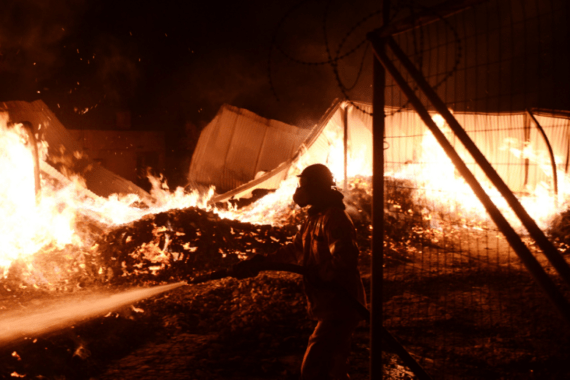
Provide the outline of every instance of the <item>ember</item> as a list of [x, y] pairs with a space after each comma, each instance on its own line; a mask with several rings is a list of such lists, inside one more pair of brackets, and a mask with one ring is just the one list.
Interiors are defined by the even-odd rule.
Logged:
[[120, 226], [101, 236], [97, 243], [97, 251], [100, 255], [94, 261], [103, 268], [101, 279], [116, 282], [149, 282], [179, 280], [231, 265], [256, 253], [271, 252], [284, 243], [292, 239], [296, 231], [296, 227], [273, 227], [269, 225], [256, 225], [222, 218], [213, 212], [195, 208], [181, 209], [147, 216], [137, 221]]

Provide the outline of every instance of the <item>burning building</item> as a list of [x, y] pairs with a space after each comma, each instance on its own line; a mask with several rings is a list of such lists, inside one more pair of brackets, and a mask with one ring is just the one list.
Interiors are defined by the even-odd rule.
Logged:
[[[266, 274], [243, 281], [227, 278], [193, 287], [182, 287], [179, 281], [206, 275], [257, 253], [271, 251], [291, 240], [304, 214], [289, 201], [300, 169], [315, 162], [326, 163], [336, 177], [358, 231], [361, 270], [366, 286], [371, 286], [371, 236], [382, 229], [383, 241], [375, 241], [376, 260], [380, 254], [382, 315], [375, 321], [389, 329], [427, 372], [438, 378], [567, 377], [568, 293], [564, 269], [568, 259], [568, 174], [570, 117], [563, 101], [567, 95], [567, 55], [555, 46], [565, 46], [568, 8], [564, 1], [541, 2], [530, 0], [461, 2], [461, 10], [448, 3], [371, 33], [376, 57], [390, 75], [374, 84], [385, 101], [373, 115], [372, 103], [336, 100], [314, 128], [302, 129], [226, 105], [202, 133], [188, 175], [196, 190], [169, 189], [155, 177], [149, 194], [91, 162], [58, 128], [57, 119], [40, 103], [6, 103], [3, 124], [2, 173], [12, 181], [4, 187], [3, 249], [1, 258], [3, 308], [14, 307], [13, 298], [29, 301], [97, 289], [119, 290], [127, 286], [173, 283], [172, 292], [118, 312], [102, 306], [91, 314], [103, 316], [81, 324], [75, 319], [76, 331], [66, 330], [70, 337], [43, 338], [48, 330], [18, 330], [4, 341], [5, 377], [58, 375], [56, 368], [35, 367], [31, 356], [40, 362], [46, 353], [68, 364], [70, 377], [88, 368], [87, 374], [114, 376], [139, 354], [169, 362], [186, 375], [200, 378], [247, 377], [293, 378], [297, 372], [286, 364], [302, 350], [308, 323], [303, 317], [298, 277], [288, 274]], [[97, 338], [98, 332], [112, 331], [127, 342], [136, 342], [141, 326], [169, 332], [171, 345], [192, 359], [183, 365], [173, 363], [177, 351], [153, 341], [158, 353], [128, 347], [113, 357], [100, 354], [119, 342]], [[354, 366], [362, 379], [366, 371], [368, 332], [363, 326], [355, 336]], [[509, 201], [515, 196], [555, 250], [547, 251]], [[37, 134], [41, 192], [35, 182], [33, 144], [22, 121], [29, 121]], [[395, 377], [410, 374], [401, 361], [389, 353], [381, 361]], [[382, 180], [373, 193], [383, 192], [383, 201], [372, 203], [372, 180]], [[372, 206], [383, 214], [382, 223], [371, 225]], [[537, 33], [522, 42], [515, 36], [536, 27]], [[97, 354], [101, 355], [111, 370], [97, 368]], [[507, 188], [509, 197], [491, 186], [502, 181]], [[237, 200], [267, 194], [246, 206]], [[125, 305], [144, 296], [132, 296], [114, 304]], [[42, 346], [38, 350], [33, 342], [38, 335]], [[113, 359], [126, 357], [125, 361], [109, 365]], [[480, 164], [481, 155], [493, 170]]]

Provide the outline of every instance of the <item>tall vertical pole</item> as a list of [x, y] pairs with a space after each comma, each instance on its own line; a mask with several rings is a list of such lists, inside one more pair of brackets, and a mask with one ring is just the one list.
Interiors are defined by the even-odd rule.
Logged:
[[544, 129], [536, 118], [532, 111], [527, 108], [525, 114], [525, 115], [531, 119], [540, 133], [547, 147], [549, 154], [553, 176], [553, 186], [554, 192], [556, 196], [556, 202], [558, 202], [558, 180], [556, 159], [551, 145], [547, 135]]
[[[529, 116], [527, 112], [526, 111], [523, 115], [524, 135], [524, 145], [522, 148], [523, 152], [530, 142], [530, 120]], [[529, 161], [528, 157], [524, 157], [524, 178], [523, 189], [526, 189], [527, 183], [528, 185], [529, 167]]]
[[[383, 222], [384, 218], [384, 140], [385, 118], [384, 112], [385, 98], [385, 69], [375, 56], [373, 66], [373, 185], [372, 216], [373, 230], [372, 235], [371, 304], [370, 309], [371, 313], [370, 328], [370, 380], [382, 379], [383, 375], [382, 360], [382, 349], [381, 338], [383, 323], [382, 290], [383, 282], [383, 254], [384, 232]], [[385, 0], [383, 9], [386, 23], [386, 17], [388, 13], [387, 5], [389, 2]]]
[[40, 173], [40, 169], [38, 147], [37, 142], [34, 133], [34, 128], [32, 124], [28, 121], [21, 122], [28, 135], [30, 148], [32, 152], [34, 163], [34, 174], [35, 190], [36, 204], [40, 203], [40, 194], [41, 188]]
[[348, 158], [348, 109], [349, 105], [347, 102], [345, 107], [343, 115], [344, 133], [344, 139], [343, 144], [344, 142], [344, 182], [343, 189], [345, 193], [347, 192], [348, 188], [348, 176], [347, 172]]

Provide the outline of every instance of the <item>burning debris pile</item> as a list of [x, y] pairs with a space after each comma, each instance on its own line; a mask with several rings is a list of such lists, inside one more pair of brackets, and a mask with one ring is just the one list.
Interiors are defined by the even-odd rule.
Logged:
[[[229, 278], [180, 289], [139, 303], [134, 308], [122, 308], [104, 318], [84, 322], [57, 335], [22, 341], [1, 354], [9, 358], [9, 365], [2, 375], [17, 374], [52, 376], [117, 378], [122, 373], [129, 373], [136, 377], [155, 376], [164, 369], [159, 363], [167, 363], [171, 370], [206, 379], [224, 378], [238, 373], [278, 379], [293, 379], [298, 373], [299, 362], [287, 363], [291, 356], [301, 358], [312, 324], [305, 316], [305, 303], [299, 276], [282, 273], [263, 273], [256, 278], [241, 280]], [[227, 267], [256, 253], [270, 252], [292, 239], [304, 215], [289, 205], [282, 227], [247, 223], [221, 217], [213, 211], [194, 207], [150, 213], [139, 219], [113, 227], [106, 226], [89, 219], [82, 219], [82, 229], [97, 232], [89, 247], [74, 256], [72, 250], [65, 251], [61, 258], [73, 275], [67, 278], [66, 286], [71, 290], [82, 288], [92, 289], [102, 286], [116, 290], [133, 285], [151, 285], [182, 280]], [[418, 250], [454, 243], [450, 233], [445, 243], [436, 241], [441, 237], [441, 228], [452, 230], [458, 226], [439, 225], [434, 229], [425, 205], [416, 201], [410, 183], [401, 179], [387, 179], [385, 192], [388, 196], [384, 227], [385, 231], [385, 271], [398, 270], [409, 264], [416, 265]], [[369, 270], [371, 226], [370, 222], [371, 204], [370, 179], [356, 176], [351, 180], [345, 203], [357, 229], [358, 242], [361, 250], [360, 269], [367, 287]], [[356, 335], [352, 373], [367, 374], [367, 332], [364, 326]], [[20, 295], [33, 292], [42, 293], [42, 284], [23, 289], [16, 275], [18, 264], [10, 268], [8, 277], [3, 279], [4, 295]], [[37, 268], [58, 265], [54, 251], [33, 263]], [[147, 367], [148, 375], [137, 368], [144, 366], [143, 358], [156, 360], [156, 370]], [[400, 283], [395, 281], [386, 294], [401, 294]], [[406, 284], [421, 281], [416, 275], [403, 279]], [[37, 366], [38, 362], [60, 363], [53, 366]], [[151, 332], [143, 338], [134, 332], [142, 330]], [[167, 351], [154, 352], [162, 345], [168, 346]], [[397, 326], [405, 328], [407, 322], [402, 320]], [[119, 358], [124, 358], [116, 364], [109, 364]]]
[[280, 245], [291, 241], [297, 229], [293, 225], [281, 228], [268, 225], [256, 225], [233, 220], [223, 219], [213, 212], [193, 207], [182, 210], [176, 210], [147, 216], [142, 219], [116, 228], [101, 236], [97, 243], [101, 264], [105, 266], [106, 278], [113, 282], [126, 281], [130, 283], [169, 281], [181, 280], [221, 268], [225, 268], [257, 253], [267, 253], [276, 250]]
[[[0, 293], [18, 292], [22, 293], [39, 290], [70, 291], [102, 285], [152, 285], [164, 282], [174, 282], [201, 275], [207, 272], [227, 267], [256, 253], [269, 253], [291, 240], [305, 216], [305, 211], [294, 207], [293, 203], [288, 201], [277, 225], [245, 223], [238, 220], [223, 218], [214, 211], [197, 207], [177, 208], [157, 213], [149, 213], [134, 221], [114, 226], [105, 224], [91, 215], [83, 213], [76, 217], [74, 230], [90, 244], [81, 246], [67, 245], [61, 248], [51, 245], [36, 254], [30, 260], [19, 259], [13, 261], [0, 283]], [[389, 207], [386, 211], [385, 224], [388, 251], [386, 259], [398, 261], [405, 258], [405, 242], [420, 237], [429, 236], [410, 232], [409, 223], [417, 223], [417, 218], [410, 218], [411, 209], [418, 211], [411, 197], [411, 192], [402, 180], [391, 180], [386, 189], [390, 190]], [[345, 203], [357, 229], [358, 243], [362, 253], [362, 260], [367, 261], [371, 252], [371, 179], [364, 177], [356, 177], [350, 180], [349, 191], [345, 198]], [[422, 228], [420, 223], [414, 232]]]
[[570, 253], [570, 210], [566, 210], [554, 218], [552, 223], [548, 231], [550, 236], [554, 238], [558, 246], [558, 248], [562, 253], [566, 255]]
[[[150, 214], [136, 221], [112, 228], [100, 235], [90, 248], [78, 255], [70, 256], [71, 252], [55, 250], [49, 253], [39, 254], [31, 264], [35, 271], [42, 271], [44, 279], [48, 273], [61, 272], [72, 272], [63, 282], [69, 291], [75, 286], [84, 287], [109, 284], [116, 285], [153, 285], [164, 281], [173, 282], [183, 280], [218, 269], [227, 267], [256, 253], [271, 252], [292, 239], [296, 231], [296, 226], [274, 227], [267, 225], [256, 225], [222, 218], [213, 212], [193, 207], [181, 210], [177, 209], [155, 214]], [[8, 271], [8, 275], [2, 281], [4, 291], [26, 287], [20, 276], [26, 266], [23, 262], [15, 261]], [[30, 288], [42, 289], [41, 284]], [[60, 283], [58, 290], [65, 290]]]

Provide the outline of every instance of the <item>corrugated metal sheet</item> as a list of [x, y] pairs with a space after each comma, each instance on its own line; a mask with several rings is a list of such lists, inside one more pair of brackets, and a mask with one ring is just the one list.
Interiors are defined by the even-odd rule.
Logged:
[[325, 135], [323, 131], [329, 123], [331, 118], [335, 116], [337, 110], [341, 103], [335, 100], [315, 127], [308, 131], [305, 139], [288, 158], [287, 160], [274, 169], [264, 174], [253, 180], [217, 196], [213, 201], [220, 202], [226, 201], [232, 198], [246, 198], [250, 197], [253, 190], [258, 189], [274, 189], [278, 188], [281, 182], [289, 176], [297, 174], [298, 170], [295, 164], [298, 159], [302, 156], [304, 165], [319, 162], [324, 162], [328, 153], [328, 144]]
[[67, 131], [57, 118], [40, 99], [33, 102], [13, 101], [0, 103], [0, 107], [9, 112], [11, 122], [29, 121], [40, 134], [42, 139], [49, 143], [47, 162], [52, 166], [57, 167], [63, 152], [65, 157], [76, 170], [80, 171], [88, 189], [97, 195], [107, 197], [112, 194], [125, 194], [134, 193], [144, 198], [151, 197], [148, 193], [131, 182], [107, 170], [84, 155], [79, 160], [74, 153], [83, 153], [80, 145]]
[[[550, 161], [527, 162], [524, 156], [514, 154], [511, 148], [523, 150], [527, 139], [536, 153], [542, 157], [546, 147], [544, 141], [538, 134], [538, 130], [530, 124], [524, 113], [492, 114], [456, 113], [456, 118], [513, 192], [523, 192], [533, 188], [540, 182], [550, 183], [552, 180], [548, 173]], [[303, 156], [299, 163], [304, 166], [319, 162], [330, 166], [340, 158], [332, 155], [339, 154], [331, 149], [344, 135], [344, 111], [348, 112], [348, 131], [349, 163], [360, 157], [369, 165], [366, 170], [371, 173], [372, 155], [372, 108], [370, 104], [335, 101], [319, 122], [311, 131], [296, 153], [291, 155], [287, 161], [276, 169], [253, 181], [241, 185], [218, 197], [218, 201], [249, 196], [252, 190], [259, 188], [274, 189], [278, 187], [280, 182], [295, 171], [294, 162], [299, 156]], [[409, 109], [397, 110], [387, 106], [385, 158], [385, 169], [387, 173], [399, 171], [403, 166], [430, 158], [422, 154], [422, 142], [428, 130], [415, 111]], [[536, 116], [546, 132], [557, 158], [558, 168], [568, 170], [570, 151], [569, 139], [570, 135], [570, 116], [564, 114], [546, 115]], [[445, 134], [479, 180], [486, 181], [486, 177], [459, 141], [449, 131]], [[336, 173], [337, 181], [343, 178]]]
[[274, 120], [264, 118], [249, 111], [228, 105], [223, 105], [216, 116], [204, 129], [201, 134], [193, 155], [188, 177], [191, 185], [196, 186], [216, 186], [217, 192], [224, 192], [238, 187], [254, 179], [259, 172], [267, 172], [271, 171], [290, 158], [306, 137], [309, 131]]

